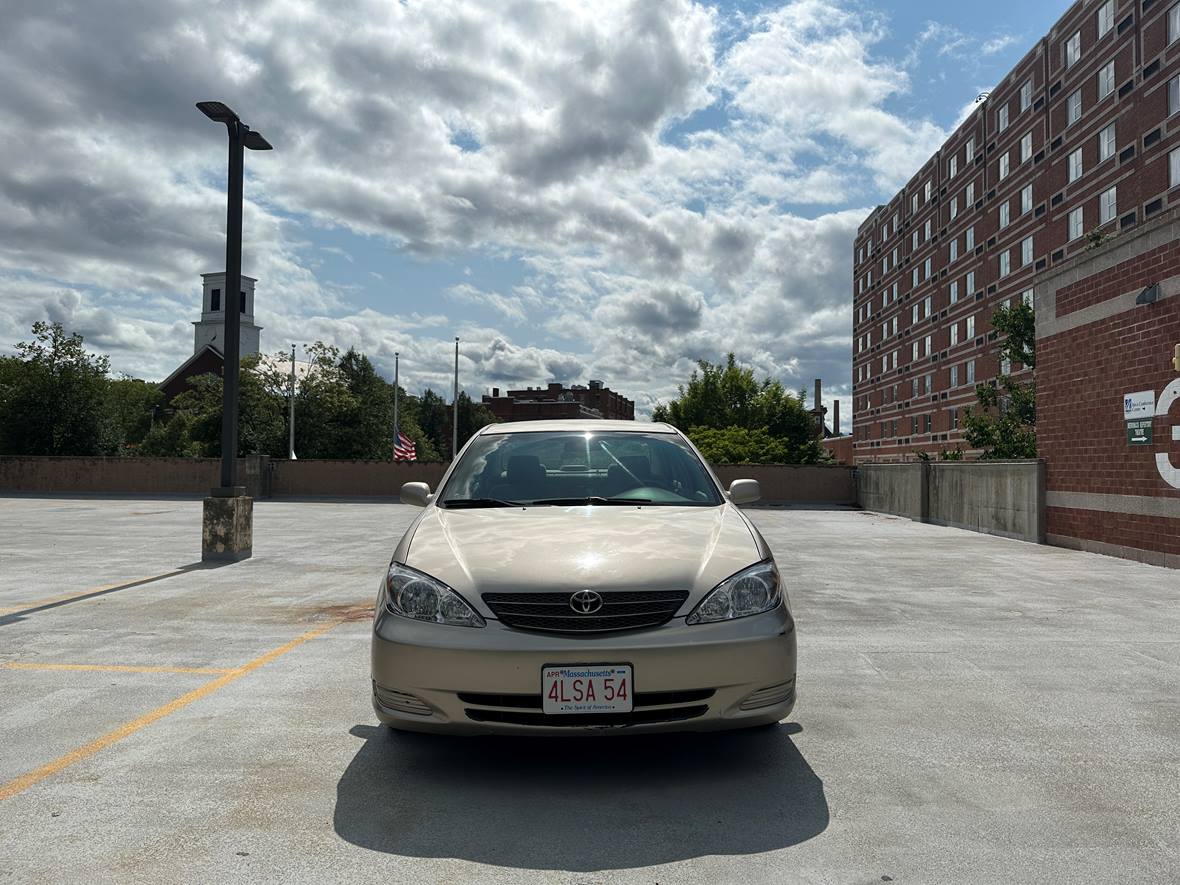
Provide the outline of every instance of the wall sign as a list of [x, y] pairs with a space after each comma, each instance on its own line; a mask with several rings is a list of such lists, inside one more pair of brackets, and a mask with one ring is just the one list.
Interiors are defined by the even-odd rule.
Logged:
[[1123, 401], [1128, 445], [1150, 445], [1153, 441], [1153, 420], [1156, 409], [1156, 396], [1153, 390], [1124, 394]]
[[[1156, 404], [1155, 413], [1156, 417], [1166, 417], [1174, 403], [1180, 400], [1180, 377], [1168, 384], [1161, 394]], [[1164, 481], [1174, 488], [1180, 489], [1180, 469], [1171, 463], [1168, 453], [1156, 451], [1156, 458], [1157, 469]], [[1180, 424], [1172, 426], [1171, 435], [1173, 441], [1180, 441]]]

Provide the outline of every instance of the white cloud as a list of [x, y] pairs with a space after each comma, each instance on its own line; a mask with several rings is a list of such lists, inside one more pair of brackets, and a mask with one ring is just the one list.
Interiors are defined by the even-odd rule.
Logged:
[[[217, 132], [191, 106], [198, 99], [222, 97], [271, 139], [275, 152], [248, 156], [245, 270], [261, 280], [257, 311], [268, 350], [319, 338], [364, 350], [388, 373], [397, 350], [410, 387], [449, 386], [452, 329], [460, 330], [464, 387], [475, 393], [487, 386], [599, 377], [646, 407], [673, 394], [697, 358], [721, 359], [728, 350], [796, 388], [818, 375], [837, 393], [849, 387], [851, 239], [865, 208], [903, 182], [946, 134], [933, 121], [901, 115], [894, 106], [911, 88], [906, 62], [877, 54], [889, 22], [843, 0], [798, 0], [755, 14], [726, 13], [690, 0], [640, 0], [396, 3], [356, 0], [332, 4], [262, 0], [249, 8], [163, 0], [131, 10], [84, 3], [58, 13], [33, 5], [10, 11], [0, 39], [0, 201], [0, 327], [5, 343], [21, 339], [35, 317], [62, 318], [112, 355], [116, 368], [161, 378], [190, 350], [198, 272], [217, 266], [223, 253], [224, 151]], [[367, 267], [341, 230], [453, 265], [459, 285], [439, 286], [421, 312], [361, 302], [353, 284], [334, 284], [317, 273], [325, 252], [355, 263], [357, 276], [397, 283], [386, 266]], [[529, 271], [515, 285], [481, 279], [471, 256], [512, 257]], [[471, 306], [522, 332], [511, 333], [472, 321]], [[716, 122], [678, 137], [678, 127], [698, 114]], [[344, 246], [318, 243], [317, 230], [331, 229]]]

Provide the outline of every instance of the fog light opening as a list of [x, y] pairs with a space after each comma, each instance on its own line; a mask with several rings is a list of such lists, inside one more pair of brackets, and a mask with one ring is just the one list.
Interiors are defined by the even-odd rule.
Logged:
[[412, 694], [380, 686], [375, 683], [373, 685], [374, 694], [378, 702], [383, 708], [399, 712], [422, 716], [430, 716], [433, 712], [432, 708], [423, 700]]

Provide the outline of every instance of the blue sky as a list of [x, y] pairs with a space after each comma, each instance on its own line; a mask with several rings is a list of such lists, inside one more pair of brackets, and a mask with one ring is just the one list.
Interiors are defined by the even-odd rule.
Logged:
[[721, 359], [726, 352], [797, 389], [823, 376], [828, 398], [850, 394], [851, 238], [865, 212], [895, 191], [965, 113], [976, 93], [993, 85], [1049, 28], [1066, 4], [882, 4], [837, 0], [701, 5], [685, 0], [602, 0], [596, 3], [350, 2], [309, 7], [286, 0], [263, 0], [252, 12], [163, 1], [146, 9], [83, 5], [61, 13], [19, 4], [0, 43], [11, 87], [0, 99], [0, 195], [13, 210], [0, 220], [0, 347], [8, 351], [36, 319], [56, 319], [76, 329], [121, 372], [160, 379], [190, 352], [200, 272], [219, 269], [224, 226], [222, 137], [191, 106], [196, 99], [224, 99], [276, 144], [274, 153], [248, 156], [245, 272], [259, 278], [256, 308], [268, 352], [318, 339], [367, 352], [386, 375], [401, 351], [403, 380], [412, 390], [446, 387], [452, 338], [462, 336], [461, 382], [468, 391], [597, 378], [636, 400], [642, 413], [674, 394], [698, 358]]

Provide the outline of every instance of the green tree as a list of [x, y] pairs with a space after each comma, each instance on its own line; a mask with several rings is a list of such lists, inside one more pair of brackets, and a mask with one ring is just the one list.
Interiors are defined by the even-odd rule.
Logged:
[[653, 411], [653, 420], [667, 422], [686, 432], [696, 445], [702, 449], [710, 461], [721, 461], [730, 456], [746, 461], [757, 460], [766, 463], [816, 463], [824, 459], [822, 447], [814, 437], [813, 417], [804, 405], [805, 393], [791, 394], [778, 381], [768, 378], [756, 379], [753, 370], [737, 364], [734, 354], [729, 353], [724, 366], [701, 360], [685, 385], [680, 385], [678, 397], [665, 405], [660, 403]]
[[120, 379], [112, 379], [107, 382], [104, 433], [107, 441], [104, 447], [123, 452], [134, 450], [138, 453], [138, 448], [148, 434], [159, 412], [159, 408], [163, 400], [163, 393], [156, 385], [126, 376]]
[[[982, 449], [984, 459], [1015, 459], [1036, 457], [1036, 402], [1035, 379], [1021, 382], [1008, 374], [1000, 374], [995, 384], [979, 384], [976, 388], [978, 407], [966, 410], [963, 422], [965, 438], [972, 447]], [[992, 315], [992, 325], [1001, 335], [998, 353], [1000, 359], [1014, 365], [1019, 364], [1030, 370], [1035, 369], [1035, 315], [1031, 306], [1021, 302], [1011, 307], [1000, 307]]]
[[68, 334], [60, 323], [35, 322], [32, 328], [33, 340], [17, 344], [17, 356], [4, 359], [0, 375], [0, 451], [12, 454], [41, 455], [93, 455], [103, 451], [109, 435], [104, 433], [104, 410], [106, 405], [108, 360], [105, 356], [91, 356], [84, 348], [82, 335]]

